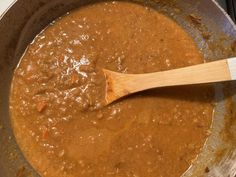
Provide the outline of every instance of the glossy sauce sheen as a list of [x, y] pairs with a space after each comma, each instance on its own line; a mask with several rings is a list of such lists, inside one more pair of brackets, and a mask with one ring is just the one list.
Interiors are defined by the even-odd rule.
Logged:
[[212, 97], [213, 93], [211, 88], [198, 86], [188, 87], [165, 88], [142, 92], [126, 98], [106, 107], [101, 106], [101, 101], [104, 97], [104, 78], [101, 72], [103, 68], [125, 73], [143, 73], [166, 70], [201, 63], [203, 62], [203, 58], [193, 41], [183, 29], [167, 17], [152, 9], [136, 4], [124, 2], [110, 2], [91, 5], [74, 11], [60, 18], [39, 34], [28, 48], [15, 72], [10, 99], [11, 105], [12, 123], [17, 141], [27, 159], [42, 176], [49, 177], [178, 177], [187, 170], [202, 148], [209, 133], [213, 113]]

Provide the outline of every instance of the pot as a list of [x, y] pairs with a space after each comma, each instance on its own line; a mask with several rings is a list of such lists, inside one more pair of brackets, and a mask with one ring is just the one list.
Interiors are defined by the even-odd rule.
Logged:
[[[14, 2], [11, 6], [0, 18], [0, 116], [0, 177], [14, 177], [31, 176], [35, 177], [39, 176], [25, 159], [16, 142], [12, 131], [9, 114], [9, 94], [11, 81], [14, 69], [27, 46], [39, 32], [49, 24], [49, 23], [72, 9], [100, 1], [101, 0], [53, 0], [49, 1], [45, 0], [39, 0], [35, 1], [27, 0], [19, 0]], [[212, 0], [184, 0], [180, 1], [172, 0], [152, 0], [148, 1], [136, 0], [132, 0], [136, 3], [139, 3], [150, 6], [170, 17], [184, 28], [193, 38], [204, 55], [205, 59], [208, 61], [216, 60], [228, 57], [236, 56], [236, 27], [223, 10]], [[201, 153], [183, 177], [195, 176], [222, 177], [235, 177], [236, 173], [236, 82], [230, 82], [232, 83], [214, 84], [216, 106], [212, 126], [212, 133], [206, 143]]]

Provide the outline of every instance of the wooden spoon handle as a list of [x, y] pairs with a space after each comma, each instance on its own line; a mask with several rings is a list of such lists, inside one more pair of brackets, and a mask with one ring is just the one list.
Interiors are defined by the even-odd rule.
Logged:
[[152, 88], [169, 86], [186, 85], [217, 82], [224, 81], [236, 80], [236, 58], [232, 58], [228, 59], [223, 60], [206, 63], [191, 66], [182, 68], [176, 69], [160, 72], [145, 74], [129, 75], [126, 85], [127, 84], [126, 88], [127, 88], [129, 92], [135, 92], [143, 90]]
[[104, 71], [106, 78], [107, 93], [106, 96], [107, 104], [119, 98], [129, 94], [148, 89], [162, 87], [171, 86], [186, 85], [217, 82], [225, 81], [236, 80], [236, 58], [230, 58], [228, 59], [220, 60], [212, 62], [200, 64], [182, 68], [159, 72], [143, 74], [126, 74], [118, 73], [106, 70]]

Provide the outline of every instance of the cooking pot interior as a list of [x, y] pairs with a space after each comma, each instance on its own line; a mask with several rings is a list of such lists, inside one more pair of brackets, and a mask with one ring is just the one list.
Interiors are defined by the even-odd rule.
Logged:
[[[81, 8], [92, 3], [97, 3], [101, 0], [50, 0], [52, 1], [42, 0], [33, 1], [27, 0], [18, 0], [0, 20], [0, 116], [0, 177], [27, 176], [38, 176], [37, 174], [27, 162], [24, 158], [16, 143], [12, 132], [9, 115], [8, 101], [11, 81], [14, 69], [27, 46], [39, 32], [47, 26], [47, 25], [58, 17], [75, 8]], [[198, 0], [200, 1], [190, 0], [184, 0], [180, 1], [172, 0], [163, 0], [145, 1], [139, 0], [134, 2], [149, 6], [165, 14], [174, 20], [184, 28], [193, 37], [204, 56], [207, 61], [215, 60], [223, 58], [235, 56], [236, 52], [235, 39], [236, 41], [236, 28], [222, 10], [212, 1]], [[235, 145], [236, 139], [236, 124], [234, 104], [236, 100], [234, 96], [236, 89], [236, 83], [215, 84], [215, 93], [216, 107], [212, 127], [212, 133], [205, 146], [202, 153], [190, 168], [183, 176], [232, 176], [236, 173], [233, 164], [236, 159]]]

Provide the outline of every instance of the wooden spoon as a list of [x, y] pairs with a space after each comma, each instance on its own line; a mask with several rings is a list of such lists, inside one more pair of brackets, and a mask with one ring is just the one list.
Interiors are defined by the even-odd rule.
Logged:
[[236, 57], [217, 61], [195, 65], [187, 67], [181, 68], [165, 71], [151, 73], [141, 74], [124, 74], [111, 71], [104, 69], [103, 70], [105, 76], [106, 82], [106, 91], [105, 95], [106, 105], [124, 96], [137, 92], [153, 88], [172, 86], [189, 85], [194, 84], [198, 84], [218, 82], [225, 81], [236, 80]]

